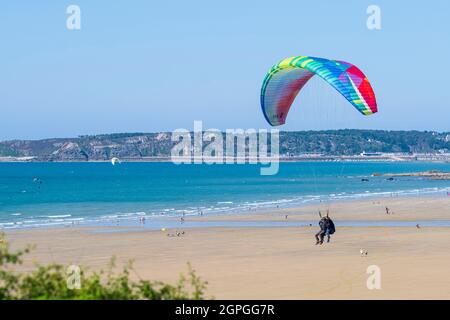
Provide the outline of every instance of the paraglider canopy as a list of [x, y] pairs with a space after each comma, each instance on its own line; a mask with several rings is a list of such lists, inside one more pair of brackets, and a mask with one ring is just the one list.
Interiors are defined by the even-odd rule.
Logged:
[[261, 105], [264, 116], [270, 125], [275, 126], [281, 125], [285, 123], [287, 115], [292, 104], [297, 95], [309, 80], [315, 75], [317, 75], [328, 83], [347, 99], [358, 111], [364, 115], [370, 115], [377, 112], [377, 105], [375, 95], [369, 81], [362, 71], [355, 66], [347, 62], [306, 56], [295, 56], [283, 60], [271, 68], [264, 79], [261, 91]]

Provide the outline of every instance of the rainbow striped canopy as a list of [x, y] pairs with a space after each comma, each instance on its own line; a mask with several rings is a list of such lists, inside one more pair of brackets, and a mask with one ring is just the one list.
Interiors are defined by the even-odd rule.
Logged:
[[377, 112], [377, 105], [375, 95], [369, 81], [362, 71], [352, 64], [342, 61], [305, 56], [295, 56], [283, 60], [271, 68], [264, 80], [261, 91], [261, 105], [264, 116], [271, 126], [277, 126], [285, 123], [288, 112], [295, 98], [299, 92], [310, 79], [316, 74], [332, 86], [340, 93], [359, 111], [364, 115], [370, 115]]

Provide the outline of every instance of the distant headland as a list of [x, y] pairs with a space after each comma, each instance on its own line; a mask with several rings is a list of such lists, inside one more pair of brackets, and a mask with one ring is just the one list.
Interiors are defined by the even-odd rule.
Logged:
[[[450, 132], [420, 131], [396, 131], [344, 129], [342, 130], [308, 131], [290, 131], [280, 132], [279, 150], [280, 156], [280, 161], [431, 161], [450, 162]], [[169, 161], [172, 147], [175, 143], [170, 132], [158, 132], [156, 133], [122, 133], [91, 135], [86, 135], [73, 138], [53, 138], [37, 140], [14, 140], [0, 141], [0, 161], [108, 161], [113, 157], [129, 161]]]

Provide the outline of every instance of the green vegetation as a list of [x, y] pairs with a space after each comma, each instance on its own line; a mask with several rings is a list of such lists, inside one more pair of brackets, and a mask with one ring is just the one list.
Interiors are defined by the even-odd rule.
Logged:
[[290, 153], [294, 155], [304, 153], [320, 153], [328, 155], [356, 155], [364, 152], [375, 153], [373, 152], [392, 153], [429, 153], [450, 152], [450, 134], [427, 131], [396, 131], [374, 130], [354, 130], [346, 129], [344, 130], [310, 131], [288, 132], [282, 132], [280, 135], [280, 154]]
[[201, 280], [188, 263], [188, 276], [181, 274], [177, 285], [172, 285], [157, 281], [140, 280], [134, 282], [130, 277], [130, 273], [134, 271], [131, 261], [119, 272], [115, 272], [115, 259], [113, 258], [106, 271], [88, 273], [85, 269], [81, 268], [79, 275], [79, 289], [70, 289], [68, 284], [71, 280], [72, 273], [63, 265], [55, 264], [44, 266], [36, 266], [35, 270], [26, 273], [12, 270], [22, 263], [22, 257], [33, 249], [29, 247], [19, 251], [11, 252], [3, 234], [0, 234], [0, 300], [33, 299], [41, 300], [54, 299], [103, 300], [107, 299], [122, 300], [132, 300], [141, 299], [158, 300], [203, 299], [207, 283]]

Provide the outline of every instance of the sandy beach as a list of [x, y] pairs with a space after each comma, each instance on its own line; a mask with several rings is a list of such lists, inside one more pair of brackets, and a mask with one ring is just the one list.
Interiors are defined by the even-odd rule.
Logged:
[[[179, 237], [167, 237], [167, 233], [175, 230], [159, 231], [138, 227], [86, 227], [78, 226], [47, 229], [12, 230], [5, 233], [13, 249], [32, 244], [37, 245], [21, 268], [28, 269], [36, 262], [44, 264], [53, 262], [88, 266], [92, 269], [105, 268], [114, 254], [120, 263], [134, 258], [135, 275], [143, 278], [173, 282], [177, 280], [180, 272], [186, 271], [186, 263], [190, 262], [199, 275], [208, 282], [207, 296], [219, 299], [450, 299], [450, 249], [450, 228], [443, 227], [340, 227], [332, 238], [332, 243], [315, 246], [314, 234], [318, 231], [317, 224], [312, 226], [300, 226], [301, 221], [318, 219], [316, 210], [329, 211], [336, 222], [349, 220], [358, 221], [397, 221], [450, 220], [450, 197], [414, 197], [409, 198], [388, 198], [326, 204], [275, 210], [268, 212], [247, 212], [225, 216], [206, 216], [185, 218], [208, 221], [224, 219], [232, 220], [279, 221], [285, 219], [299, 222], [299, 226], [274, 227], [230, 228], [219, 227], [185, 228], [185, 234]], [[366, 271], [369, 265], [377, 265], [381, 271], [381, 290], [368, 290], [366, 283], [369, 276]], [[361, 257], [360, 248], [366, 249], [369, 255]], [[385, 214], [385, 206], [390, 208], [391, 214]]]

